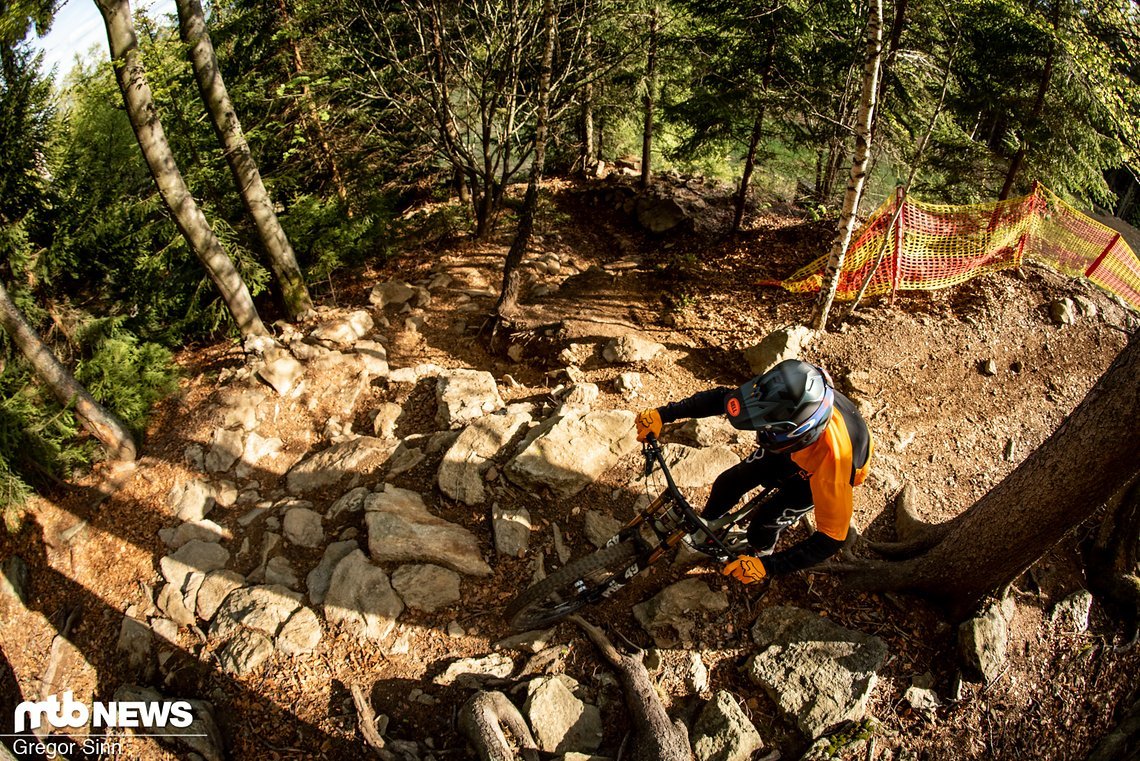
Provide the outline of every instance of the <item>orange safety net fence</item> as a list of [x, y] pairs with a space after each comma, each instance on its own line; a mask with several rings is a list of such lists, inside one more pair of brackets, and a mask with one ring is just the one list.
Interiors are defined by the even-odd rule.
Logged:
[[[888, 198], [853, 237], [841, 272], [836, 299], [852, 301], [873, 269], [866, 295], [881, 295], [903, 290], [936, 290], [960, 284], [981, 274], [1020, 266], [1024, 262], [1041, 264], [1071, 277], [1084, 277], [1101, 288], [1120, 297], [1134, 309], [1140, 309], [1140, 260], [1119, 233], [1073, 208], [1038, 183], [1028, 196], [992, 203], [963, 206], [931, 204], [897, 196]], [[826, 254], [805, 266], [785, 280], [765, 282], [798, 294], [819, 291], [827, 261]], [[894, 215], [901, 200], [902, 212]]]

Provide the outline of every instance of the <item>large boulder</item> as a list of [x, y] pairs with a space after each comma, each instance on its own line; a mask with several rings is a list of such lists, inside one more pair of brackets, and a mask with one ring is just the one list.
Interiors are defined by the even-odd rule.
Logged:
[[723, 592], [713, 592], [705, 582], [695, 578], [689, 578], [671, 585], [646, 602], [633, 606], [634, 617], [654, 639], [658, 647], [670, 648], [680, 644], [692, 642], [694, 630], [700, 622], [700, 616], [723, 611], [728, 607], [727, 595]]
[[225, 567], [231, 554], [217, 543], [197, 540], [190, 540], [173, 553], [160, 559], [159, 564], [162, 575], [175, 589], [182, 590], [186, 588], [188, 578], [195, 573], [205, 574]]
[[374, 323], [372, 318], [365, 310], [357, 310], [347, 315], [327, 320], [317, 325], [311, 333], [311, 338], [322, 343], [343, 347], [351, 346], [373, 329]]
[[370, 495], [365, 502], [369, 552], [372, 558], [379, 562], [406, 562], [429, 563], [443, 566], [464, 574], [479, 576], [489, 576], [492, 568], [483, 560], [476, 537], [467, 529], [431, 514], [419, 494], [386, 484], [383, 492]]
[[576, 409], [568, 409], [544, 422], [528, 435], [519, 454], [506, 466], [505, 473], [510, 480], [526, 489], [549, 488], [559, 499], [572, 497], [598, 478], [624, 456], [636, 451], [637, 445], [633, 411], [615, 410], [582, 412]]
[[417, 289], [402, 281], [389, 281], [376, 284], [370, 292], [369, 300], [372, 305], [380, 309], [393, 305], [398, 306], [406, 303], [417, 295]]
[[400, 442], [363, 436], [336, 444], [298, 463], [288, 472], [286, 480], [287, 488], [290, 493], [298, 495], [337, 485], [344, 481], [375, 473], [385, 465]]
[[[711, 485], [716, 478], [727, 469], [739, 464], [740, 459], [728, 446], [715, 446], [698, 448], [677, 444], [665, 444], [663, 448], [663, 453], [675, 483], [681, 488], [701, 488]], [[664, 475], [656, 465], [648, 480], [648, 490], [655, 492], [664, 489], [666, 485]], [[640, 486], [646, 481], [640, 475], [636, 476], [636, 483]]]
[[304, 547], [313, 548], [323, 545], [325, 537], [320, 514], [306, 507], [292, 507], [285, 512], [282, 527], [283, 533], [286, 539], [293, 544]]
[[442, 372], [437, 379], [438, 424], [443, 428], [456, 429], [487, 414], [503, 408], [505, 404], [498, 391], [494, 377], [490, 372], [468, 369], [456, 369]]
[[359, 637], [372, 640], [382, 640], [391, 632], [399, 615], [403, 612], [404, 605], [391, 586], [388, 576], [383, 570], [369, 562], [362, 551], [354, 550], [342, 559], [334, 571], [324, 602], [325, 617], [332, 623], [342, 622]]
[[877, 680], [877, 673], [887, 657], [887, 646], [879, 638], [839, 626], [811, 611], [792, 607], [774, 606], [763, 609], [753, 628], [752, 635], [759, 652], [747, 662], [747, 671], [753, 682], [764, 688], [783, 713], [794, 722], [808, 739], [814, 740], [846, 722], [861, 720]]
[[391, 584], [409, 608], [430, 612], [452, 605], [460, 600], [460, 577], [455, 571], [430, 564], [409, 564], [401, 566], [394, 571], [391, 578]]
[[301, 595], [284, 587], [275, 585], [237, 588], [229, 593], [216, 612], [209, 631], [211, 639], [227, 642], [239, 635], [239, 642], [233, 646], [235, 658], [241, 656], [239, 663], [247, 663], [252, 659], [259, 665], [264, 659], [257, 661], [264, 649], [259, 640], [248, 636], [246, 630], [259, 633], [271, 641], [276, 649], [289, 654], [301, 654], [311, 652], [321, 640], [320, 623], [313, 611], [302, 604]]
[[799, 357], [804, 348], [816, 334], [806, 326], [788, 326], [777, 330], [769, 334], [757, 344], [745, 350], [745, 358], [754, 374], [759, 375], [769, 370], [781, 361]]
[[360, 548], [356, 540], [346, 540], [331, 543], [325, 550], [321, 560], [318, 564], [306, 577], [306, 586], [310, 602], [315, 605], [322, 604], [328, 591], [332, 576], [335, 569], [342, 559], [353, 551]]
[[452, 498], [470, 505], [482, 504], [485, 499], [484, 474], [491, 465], [493, 459], [532, 418], [526, 413], [500, 415], [496, 414], [486, 415], [475, 420], [462, 431], [443, 457], [438, 473], [438, 483], [442, 492]]

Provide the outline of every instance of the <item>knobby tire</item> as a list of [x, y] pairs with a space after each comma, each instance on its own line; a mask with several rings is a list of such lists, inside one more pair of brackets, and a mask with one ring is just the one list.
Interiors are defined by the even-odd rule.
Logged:
[[[625, 540], [615, 545], [604, 547], [589, 555], [573, 560], [525, 590], [506, 608], [505, 615], [511, 628], [516, 631], [525, 631], [550, 625], [596, 600], [601, 587], [630, 566], [637, 553], [637, 546], [633, 540]], [[580, 580], [585, 584], [585, 591], [574, 588]]]

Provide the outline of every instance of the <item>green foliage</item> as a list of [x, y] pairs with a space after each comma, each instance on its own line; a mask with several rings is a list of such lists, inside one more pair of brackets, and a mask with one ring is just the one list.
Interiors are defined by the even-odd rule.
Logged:
[[145, 342], [123, 328], [124, 317], [94, 319], [80, 328], [75, 337], [87, 356], [78, 362], [75, 374], [77, 380], [86, 387], [95, 399], [116, 413], [136, 435], [143, 432], [148, 415], [155, 403], [176, 390], [177, 379], [169, 350], [157, 344]]
[[287, 211], [279, 216], [309, 282], [316, 284], [326, 280], [336, 271], [346, 266], [359, 264], [371, 259], [384, 258], [390, 251], [392, 228], [390, 207], [382, 200], [375, 203], [374, 208], [349, 218], [342, 203], [336, 200], [306, 194], [293, 199]]

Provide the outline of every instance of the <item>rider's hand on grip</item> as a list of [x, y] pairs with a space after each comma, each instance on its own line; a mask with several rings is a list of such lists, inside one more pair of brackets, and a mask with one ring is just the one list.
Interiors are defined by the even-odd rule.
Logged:
[[663, 424], [660, 413], [655, 409], [647, 409], [640, 412], [636, 418], [637, 440], [643, 443], [647, 440], [650, 433], [655, 437], [659, 437], [661, 433]]
[[723, 575], [730, 575], [745, 584], [749, 584], [762, 581], [767, 576], [767, 572], [759, 558], [743, 555], [727, 564], [722, 571]]

